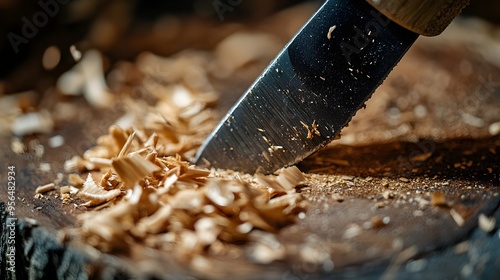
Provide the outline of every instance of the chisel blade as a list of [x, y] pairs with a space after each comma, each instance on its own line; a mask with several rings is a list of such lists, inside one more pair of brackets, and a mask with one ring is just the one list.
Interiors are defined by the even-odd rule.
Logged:
[[222, 120], [198, 152], [196, 164], [201, 166], [235, 170], [250, 173], [256, 172], [271, 173], [280, 168], [295, 164], [335, 139], [355, 114], [364, 104], [418, 37], [418, 35], [396, 24], [381, 14], [365, 1], [357, 0], [329, 0], [324, 4], [271, 63]]

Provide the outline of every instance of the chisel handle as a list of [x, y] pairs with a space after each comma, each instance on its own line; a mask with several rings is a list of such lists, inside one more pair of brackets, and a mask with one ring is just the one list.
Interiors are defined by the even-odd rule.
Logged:
[[366, 0], [380, 12], [389, 18], [393, 21], [406, 28], [421, 35], [428, 36], [434, 36], [439, 35], [462, 10], [469, 2], [469, 0]]

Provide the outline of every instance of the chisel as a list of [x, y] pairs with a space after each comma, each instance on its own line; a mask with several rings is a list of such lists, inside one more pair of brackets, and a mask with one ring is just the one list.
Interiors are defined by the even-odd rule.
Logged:
[[365, 103], [414, 42], [419, 35], [432, 36], [440, 34], [468, 3], [468, 0], [328, 0], [322, 6], [270, 64], [222, 120], [200, 149], [195, 162], [200, 166], [235, 170], [250, 173], [271, 173], [280, 168], [296, 164], [338, 137], [342, 128], [346, 126], [354, 115]]

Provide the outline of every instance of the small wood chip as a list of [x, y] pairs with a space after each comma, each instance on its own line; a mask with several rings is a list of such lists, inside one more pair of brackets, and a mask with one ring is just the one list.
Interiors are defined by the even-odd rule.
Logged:
[[387, 200], [387, 199], [391, 199], [394, 198], [394, 193], [391, 191], [384, 191], [382, 194], [383, 198]]
[[411, 158], [412, 161], [422, 162], [428, 160], [432, 155], [432, 153], [424, 153], [416, 155]]
[[335, 30], [337, 26], [335, 25], [334, 25], [330, 27], [327, 34], [327, 37], [330, 41], [332, 38], [332, 34], [334, 30]]
[[40, 112], [32, 112], [21, 115], [12, 121], [11, 128], [12, 133], [17, 136], [21, 136], [30, 135], [35, 133], [39, 133], [46, 134], [52, 132], [54, 126], [54, 122], [51, 114], [47, 111], [42, 111]]
[[469, 242], [467, 241], [463, 241], [455, 246], [454, 251], [457, 255], [465, 253], [469, 250], [470, 246]]
[[64, 186], [60, 188], [60, 193], [61, 195], [70, 193], [70, 186]]
[[355, 237], [361, 234], [362, 233], [362, 229], [359, 225], [355, 224], [350, 224], [346, 230], [345, 231], [342, 237], [345, 239], [350, 239]]
[[495, 136], [499, 134], [500, 134], [500, 122], [496, 122], [491, 124], [490, 124], [488, 128], [489, 133], [493, 136]]
[[371, 224], [371, 228], [376, 229], [378, 229], [384, 227], [390, 223], [390, 218], [388, 217], [382, 217], [378, 215], [373, 217], [372, 218], [370, 222]]
[[50, 183], [45, 185], [37, 187], [35, 192], [37, 193], [35, 194], [43, 194], [47, 192], [51, 191], [55, 189], [55, 185], [54, 183]]
[[48, 143], [49, 147], [53, 148], [57, 148], [63, 146], [65, 142], [65, 138], [63, 136], [59, 135], [56, 135], [48, 139]]
[[325, 162], [331, 163], [335, 165], [342, 166], [348, 166], [350, 165], [349, 161], [345, 160], [337, 159], [331, 159], [327, 158], [329, 159], [324, 159]]
[[385, 206], [386, 205], [382, 202], [377, 202], [375, 205], [376, 208], [384, 208]]
[[485, 232], [488, 233], [492, 232], [495, 228], [496, 224], [496, 219], [493, 217], [488, 217], [483, 214], [480, 214], [478, 218], [478, 224], [481, 229]]
[[284, 169], [279, 170], [279, 174], [276, 178], [276, 180], [284, 189], [289, 190], [293, 190], [295, 186], [299, 185], [301, 182], [305, 180], [305, 178], [303, 174], [296, 166], [292, 166]]
[[14, 137], [11, 143], [11, 150], [15, 153], [19, 155], [20, 155], [26, 152], [26, 148], [24, 144], [23, 143], [20, 139], [16, 137], [15, 139]]
[[281, 192], [285, 192], [294, 191], [294, 187], [298, 185], [305, 179], [303, 173], [295, 166], [293, 166], [288, 168], [280, 169], [277, 176], [265, 176], [261, 174], [256, 174], [255, 177], [260, 184], [264, 186], [269, 187]]
[[447, 203], [445, 195], [442, 193], [432, 193], [431, 196], [431, 205], [436, 206], [447, 206]]
[[75, 174], [70, 174], [68, 177], [68, 183], [73, 186], [76, 187], [80, 187], [84, 185], [85, 180], [80, 177], [79, 175]]
[[70, 48], [70, 52], [75, 62], [81, 61], [80, 60], [82, 55], [80, 51], [77, 49], [75, 45], [71, 45]]
[[343, 202], [344, 200], [344, 199], [340, 194], [336, 193], [335, 193], [333, 194], [332, 195], [332, 199], [337, 202]]
[[341, 179], [345, 181], [350, 181], [354, 180], [354, 178], [356, 177], [347, 175], [343, 175], [342, 174]]
[[462, 227], [464, 225], [465, 221], [463, 217], [454, 209], [451, 209], [450, 212], [450, 214], [458, 226]]
[[43, 172], [50, 172], [52, 168], [50, 163], [40, 163], [39, 170]]
[[305, 123], [301, 121], [300, 122], [302, 125], [307, 131], [307, 139], [312, 140], [316, 134], [316, 136], [321, 136], [321, 134], [319, 130], [318, 129], [318, 125], [315, 119], [310, 127]]
[[130, 134], [128, 138], [124, 144], [118, 155], [118, 158], [122, 157], [128, 154], [131, 148], [131, 146], [135, 138], [136, 134], [135, 130], [132, 134]]
[[110, 167], [112, 163], [112, 160], [103, 158], [99, 158], [91, 157], [90, 156], [89, 161], [92, 163], [97, 167]]

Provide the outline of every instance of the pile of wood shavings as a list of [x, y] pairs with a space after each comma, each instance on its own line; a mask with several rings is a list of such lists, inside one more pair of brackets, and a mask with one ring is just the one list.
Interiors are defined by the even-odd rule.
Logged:
[[[65, 240], [78, 239], [105, 252], [126, 252], [132, 244], [140, 244], [150, 248], [172, 251], [177, 258], [188, 263], [190, 267], [196, 269], [195, 256], [232, 256], [245, 254], [241, 244], [253, 243], [250, 258], [257, 263], [266, 263], [285, 258], [286, 252], [275, 236], [280, 229], [292, 223], [306, 206], [301, 195], [294, 188], [304, 180], [303, 174], [295, 167], [284, 169], [271, 176], [258, 175], [252, 176], [197, 169], [188, 162], [217, 122], [209, 106], [218, 99], [203, 68], [208, 61], [201, 55], [191, 53], [174, 59], [167, 59], [148, 54], [141, 56], [135, 66], [141, 70], [148, 82], [147, 90], [157, 99], [152, 105], [145, 102], [135, 105], [138, 100], [129, 99], [125, 116], [109, 128], [108, 133], [97, 140], [97, 145], [87, 151], [80, 157], [74, 157], [65, 163], [66, 170], [73, 173], [69, 178], [70, 186], [60, 187], [61, 198], [65, 203], [76, 202], [90, 210], [78, 216], [79, 228], [63, 230]], [[194, 77], [200, 82], [194, 86], [186, 87], [186, 81]], [[159, 68], [157, 73], [149, 71], [145, 65], [156, 64]], [[86, 180], [75, 173], [86, 175]]]

